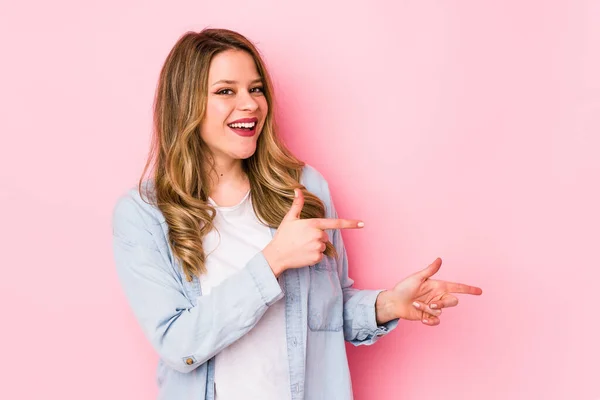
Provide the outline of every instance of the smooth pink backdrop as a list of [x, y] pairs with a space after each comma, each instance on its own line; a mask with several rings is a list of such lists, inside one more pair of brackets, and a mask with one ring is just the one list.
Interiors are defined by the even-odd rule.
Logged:
[[600, 400], [598, 303], [600, 226], [600, 1], [333, 1], [121, 2], [109, 0], [100, 2], [40, 1], [1, 2], [0, 8], [0, 102], [2, 133], [0, 152], [0, 204], [2, 208], [2, 276], [0, 280], [1, 334], [0, 399], [148, 399], [156, 397], [154, 375], [156, 356], [134, 321], [116, 277], [111, 248], [111, 211], [117, 197], [135, 183], [145, 160], [151, 125], [151, 105], [159, 70], [170, 48], [182, 33], [207, 26], [237, 29], [259, 45], [275, 78], [283, 137], [297, 155], [320, 170], [330, 182], [341, 216], [365, 219], [365, 230], [345, 233], [353, 277], [360, 288], [387, 287], [440, 256], [444, 262], [438, 277], [481, 286], [485, 293], [479, 298], [462, 297], [458, 308], [445, 311], [440, 326], [433, 328], [402, 321], [398, 330], [373, 347], [348, 348], [356, 399], [577, 399]]

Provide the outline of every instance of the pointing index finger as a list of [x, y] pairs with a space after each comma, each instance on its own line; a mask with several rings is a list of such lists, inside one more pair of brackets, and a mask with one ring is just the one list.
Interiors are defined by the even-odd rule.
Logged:
[[482, 294], [482, 290], [481, 288], [463, 284], [459, 283], [449, 282], [447, 284], [448, 291], [452, 293], [457, 293], [475, 295], [480, 295]]
[[319, 218], [318, 218], [313, 219], [314, 223], [317, 228], [322, 230], [331, 229], [358, 229], [364, 227], [364, 223], [360, 220], [348, 219]]

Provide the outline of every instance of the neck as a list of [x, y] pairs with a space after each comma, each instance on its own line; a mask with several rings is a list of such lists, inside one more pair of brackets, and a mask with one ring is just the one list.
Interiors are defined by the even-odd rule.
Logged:
[[219, 191], [220, 188], [239, 188], [244, 189], [248, 184], [248, 178], [242, 167], [242, 160], [236, 159], [223, 160], [215, 157], [214, 169], [210, 173], [211, 188], [210, 192]]

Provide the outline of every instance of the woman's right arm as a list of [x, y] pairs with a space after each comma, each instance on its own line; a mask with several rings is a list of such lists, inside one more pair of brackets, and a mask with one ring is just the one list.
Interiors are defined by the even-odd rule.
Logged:
[[131, 197], [122, 197], [116, 205], [113, 216], [113, 250], [118, 276], [132, 310], [144, 333], [165, 363], [179, 372], [189, 372], [208, 360], [252, 329], [270, 305], [283, 297], [283, 292], [272, 270], [261, 252], [257, 253], [240, 271], [211, 290], [210, 296], [199, 296], [195, 307], [183, 293], [182, 282], [170, 263], [159, 250], [143, 216], [144, 212]]

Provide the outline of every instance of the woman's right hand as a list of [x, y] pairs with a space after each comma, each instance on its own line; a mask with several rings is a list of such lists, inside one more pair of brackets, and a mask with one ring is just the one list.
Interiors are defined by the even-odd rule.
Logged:
[[295, 189], [295, 198], [290, 209], [283, 219], [272, 240], [263, 250], [263, 254], [274, 273], [277, 277], [287, 269], [303, 267], [321, 262], [329, 237], [325, 229], [354, 229], [364, 227], [364, 222], [357, 220], [323, 218], [299, 219], [304, 203], [304, 198], [301, 189]]

